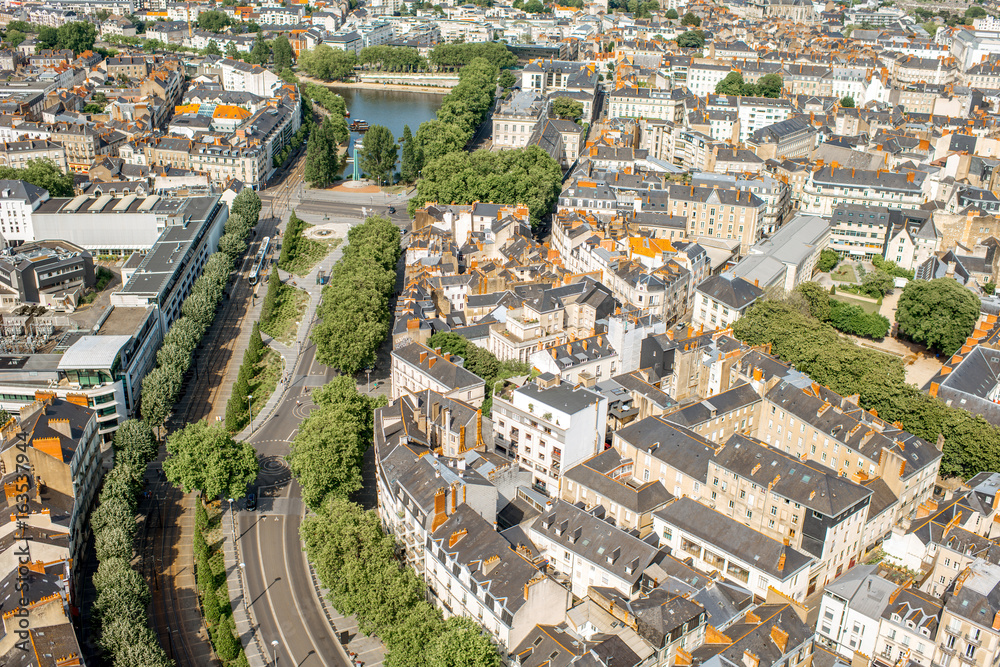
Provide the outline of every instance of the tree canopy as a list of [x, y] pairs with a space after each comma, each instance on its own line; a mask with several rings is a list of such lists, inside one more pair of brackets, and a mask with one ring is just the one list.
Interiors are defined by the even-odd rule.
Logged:
[[398, 154], [398, 146], [391, 130], [381, 125], [374, 125], [365, 133], [358, 156], [360, 167], [369, 177], [374, 179], [379, 183], [390, 183]]
[[354, 53], [332, 48], [325, 44], [319, 44], [313, 49], [301, 52], [298, 61], [299, 67], [312, 77], [325, 80], [341, 80], [352, 76], [356, 59]]
[[681, 20], [681, 24], [687, 26], [699, 27], [702, 22], [700, 17], [691, 12], [687, 12]]
[[223, 12], [217, 10], [201, 11], [197, 17], [197, 24], [200, 29], [215, 33], [221, 33], [232, 24], [231, 19]]
[[497, 42], [475, 42], [473, 43], [441, 43], [436, 45], [429, 54], [429, 62], [436, 67], [461, 68], [478, 58], [484, 59], [498, 69], [513, 67], [517, 64], [517, 58], [504, 44]]
[[551, 104], [551, 114], [557, 117], [568, 120], [576, 120], [582, 117], [583, 111], [583, 106], [582, 102], [566, 97], [556, 97]]
[[705, 33], [700, 30], [689, 30], [677, 36], [678, 47], [687, 48], [692, 48], [699, 49], [703, 48], [706, 40]]
[[813, 318], [792, 302], [766, 300], [755, 303], [733, 327], [734, 336], [750, 345], [771, 344], [771, 352], [817, 382], [827, 386], [845, 397], [858, 394], [861, 408], [876, 411], [879, 417], [889, 422], [900, 421], [905, 430], [933, 443], [941, 433], [945, 439], [941, 470], [943, 475], [957, 475], [967, 478], [985, 470], [996, 470], [1000, 464], [1000, 429], [964, 410], [947, 406], [941, 401], [925, 394], [906, 382], [902, 360], [887, 354], [861, 347], [840, 336], [829, 326]]
[[973, 331], [980, 312], [980, 303], [978, 297], [953, 279], [945, 277], [929, 281], [918, 280], [909, 282], [904, 289], [897, 304], [896, 319], [899, 334], [915, 342], [924, 344], [934, 350], [950, 355], [957, 351]]
[[7, 166], [0, 166], [0, 179], [22, 180], [47, 190], [52, 197], [71, 197], [74, 193], [74, 183], [72, 173], [63, 173], [53, 160], [47, 158], [28, 160], [27, 166], [23, 168], [18, 168]]
[[167, 440], [168, 455], [163, 464], [164, 473], [170, 482], [181, 487], [187, 492], [198, 490], [207, 500], [219, 497], [241, 498], [246, 494], [247, 486], [255, 480], [260, 468], [254, 447], [246, 442], [236, 442], [221, 423], [209, 424], [205, 419], [189, 424], [169, 436]]

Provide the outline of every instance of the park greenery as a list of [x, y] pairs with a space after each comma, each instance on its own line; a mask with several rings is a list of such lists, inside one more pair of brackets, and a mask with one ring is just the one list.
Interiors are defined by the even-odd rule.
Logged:
[[927, 346], [932, 350], [951, 355], [958, 351], [973, 331], [980, 314], [980, 300], [975, 294], [951, 278], [941, 278], [929, 281], [917, 280], [909, 282], [903, 290], [897, 305], [896, 318], [899, 336]]
[[422, 176], [417, 185], [417, 193], [409, 202], [409, 214], [429, 202], [467, 204], [477, 200], [505, 204], [526, 204], [529, 208], [533, 224], [538, 224], [553, 206], [561, 189], [562, 171], [558, 163], [537, 146], [498, 152], [482, 150], [470, 154], [463, 149], [485, 118], [492, 103], [498, 75], [497, 67], [484, 59], [476, 58], [460, 71], [460, 83], [445, 97], [435, 120], [422, 123], [415, 136], [419, 166]]
[[498, 69], [514, 67], [517, 63], [517, 58], [504, 44], [497, 42], [477, 42], [473, 43], [440, 43], [433, 48], [429, 55], [429, 62], [437, 69], [461, 69], [478, 59], [483, 59]]
[[487, 388], [486, 396], [482, 406], [483, 415], [490, 416], [494, 392], [503, 381], [516, 376], [527, 375], [531, 372], [530, 364], [513, 360], [501, 361], [489, 351], [470, 342], [461, 335], [449, 332], [439, 332], [432, 335], [428, 340], [427, 346], [461, 357], [464, 361], [463, 367], [483, 379]]
[[805, 282], [796, 287], [796, 292], [808, 302], [810, 314], [821, 321], [828, 323], [838, 330], [848, 334], [880, 340], [886, 336], [891, 327], [890, 321], [879, 313], [867, 313], [862, 306], [833, 298], [828, 291], [816, 282]]
[[396, 265], [400, 254], [399, 231], [387, 217], [370, 216], [362, 224], [352, 227], [348, 233], [348, 244], [341, 259], [334, 265], [328, 284], [324, 287], [318, 311], [319, 323], [314, 327], [312, 339], [316, 344], [316, 357], [320, 362], [338, 369], [345, 374], [352, 374], [374, 364], [376, 351], [389, 332], [390, 313], [389, 300], [395, 289]]
[[8, 166], [0, 166], [0, 179], [9, 180], [21, 180], [44, 189], [48, 191], [51, 197], [71, 197], [74, 193], [74, 182], [72, 173], [63, 173], [53, 160], [47, 158], [28, 160], [26, 167], [20, 168]]
[[806, 302], [764, 300], [754, 304], [733, 327], [734, 336], [750, 345], [770, 345], [771, 352], [811, 378], [844, 396], [858, 395], [861, 408], [876, 411], [879, 417], [889, 422], [900, 422], [904, 429], [934, 444], [940, 434], [945, 436], [941, 473], [969, 478], [982, 471], [999, 469], [1000, 463], [1000, 429], [964, 410], [950, 407], [938, 399], [923, 393], [915, 386], [907, 384], [902, 360], [888, 354], [861, 347], [841, 336], [830, 326], [811, 316]]
[[704, 32], [700, 30], [688, 30], [678, 35], [677, 40], [678, 47], [694, 49], [702, 49], [706, 41], [706, 36]]
[[92, 50], [97, 36], [96, 26], [89, 22], [80, 21], [67, 23], [57, 28], [46, 26], [39, 27], [36, 39], [37, 49], [68, 49], [73, 51], [75, 55]]
[[[227, 404], [225, 416], [226, 429], [231, 433], [238, 433], [246, 426], [250, 418], [250, 397], [252, 393], [251, 383], [257, 374], [259, 365], [264, 356], [266, 349], [260, 334], [260, 324], [263, 320], [263, 310], [260, 322], [255, 322], [253, 326], [247, 348], [244, 353], [238, 376]], [[267, 397], [257, 395], [257, 400], [266, 400]]]
[[317, 262], [325, 256], [329, 249], [325, 243], [306, 237], [304, 232], [310, 226], [296, 216], [294, 209], [287, 223], [277, 264], [279, 268], [291, 274], [301, 276], [307, 274]]
[[901, 277], [910, 280], [914, 279], [914, 271], [911, 269], [904, 269], [898, 266], [895, 262], [885, 259], [876, 254], [872, 259], [872, 263], [875, 268], [884, 272], [893, 277]]
[[97, 630], [97, 642], [116, 667], [167, 667], [174, 664], [161, 647], [155, 633], [150, 629], [147, 610], [151, 597], [149, 587], [142, 575], [131, 567], [133, 548], [138, 526], [135, 519], [147, 464], [156, 457], [158, 447], [149, 425], [139, 420], [127, 420], [120, 425], [114, 436], [115, 466], [105, 475], [99, 502], [90, 519], [90, 527], [93, 533], [98, 567], [92, 580], [97, 596], [91, 610], [92, 620]]
[[250, 231], [256, 226], [261, 208], [260, 197], [252, 190], [246, 187], [234, 200], [219, 243], [219, 251], [212, 254], [206, 262], [201, 276], [195, 280], [190, 293], [181, 305], [181, 316], [172, 323], [157, 354], [157, 366], [143, 378], [140, 407], [142, 416], [151, 427], [158, 429], [164, 424], [181, 391], [184, 376], [190, 368], [194, 351], [213, 320], [236, 260], [245, 252]]
[[343, 162], [339, 151], [341, 146], [346, 140], [340, 140], [341, 128], [346, 129], [346, 124], [343, 118], [330, 114], [325, 117], [323, 121], [313, 132], [308, 145], [304, 170], [304, 179], [314, 188], [325, 188], [333, 184], [340, 176], [343, 166]]
[[389, 72], [415, 72], [428, 70], [428, 61], [421, 56], [416, 48], [408, 47], [395, 47], [384, 45], [363, 47], [358, 57], [358, 62], [363, 68]]
[[741, 72], [732, 72], [716, 84], [715, 93], [722, 95], [776, 98], [782, 97], [783, 79], [777, 74], [766, 74], [756, 83], [746, 83]]
[[301, 52], [298, 61], [299, 68], [312, 77], [325, 80], [342, 80], [353, 76], [356, 58], [353, 52], [349, 52], [339, 49], [335, 49], [326, 44], [319, 44], [315, 48]]
[[416, 144], [416, 140], [411, 131], [409, 125], [404, 125], [401, 149], [401, 157], [400, 180], [405, 183], [412, 183], [418, 178], [420, 171], [422, 160], [422, 153], [420, 149]]

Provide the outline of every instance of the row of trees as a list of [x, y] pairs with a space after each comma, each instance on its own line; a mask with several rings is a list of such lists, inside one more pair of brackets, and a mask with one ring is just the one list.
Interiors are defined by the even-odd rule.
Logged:
[[320, 362], [338, 369], [345, 374], [352, 374], [373, 364], [377, 349], [389, 331], [389, 300], [395, 288], [396, 264], [400, 254], [399, 231], [387, 217], [371, 216], [362, 223], [351, 228], [348, 233], [348, 244], [341, 258], [333, 268], [329, 283], [324, 287], [318, 313], [321, 320], [314, 328], [312, 338], [317, 347], [316, 357]]
[[[258, 372], [258, 366], [263, 358], [266, 349], [260, 334], [260, 322], [254, 322], [250, 338], [242, 360], [237, 379], [228, 402], [225, 415], [226, 428], [232, 433], [238, 433], [246, 426], [250, 418], [250, 384]], [[268, 295], [270, 297], [270, 281]], [[263, 306], [267, 306], [266, 298]], [[264, 396], [257, 399], [263, 400]], [[263, 322], [263, 311], [261, 320]]]
[[783, 79], [777, 74], [766, 74], [756, 83], [745, 82], [741, 72], [731, 72], [722, 80], [717, 83], [715, 90], [716, 94], [725, 95], [776, 98], [781, 97], [783, 86]]
[[428, 61], [420, 55], [417, 49], [410, 47], [395, 47], [384, 45], [364, 47], [359, 54], [358, 63], [366, 68], [372, 68], [383, 71], [394, 72], [412, 72], [423, 71], [428, 68]]
[[504, 44], [496, 42], [476, 42], [474, 43], [440, 43], [433, 48], [429, 55], [429, 61], [435, 68], [450, 68], [455, 69], [462, 68], [480, 58], [484, 59], [499, 69], [514, 67], [517, 63], [517, 58]]
[[756, 304], [733, 326], [734, 336], [751, 345], [771, 344], [772, 352], [816, 381], [845, 396], [859, 394], [861, 408], [876, 411], [879, 417], [889, 422], [901, 421], [904, 429], [933, 443], [941, 433], [945, 439], [941, 471], [944, 475], [957, 475], [968, 478], [984, 470], [995, 470], [1000, 464], [1000, 429], [964, 410], [950, 407], [907, 383], [902, 361], [890, 355], [862, 347], [838, 335], [832, 327], [810, 316], [804, 302], [766, 300]]
[[298, 61], [299, 68], [312, 77], [324, 80], [343, 80], [353, 75], [356, 58], [353, 52], [349, 52], [339, 49], [335, 49], [325, 44], [319, 44], [315, 48], [301, 52]]
[[294, 209], [290, 215], [283, 237], [281, 250], [277, 264], [279, 268], [290, 272], [308, 240], [303, 234], [307, 224], [296, 216]]
[[281, 151], [273, 156], [273, 166], [277, 168], [285, 164], [289, 159], [308, 139], [310, 134], [313, 130], [312, 114], [310, 114], [302, 122], [299, 129], [292, 138], [289, 143], [284, 146]]
[[304, 96], [310, 99], [328, 112], [320, 125], [314, 129], [309, 143], [304, 174], [304, 178], [314, 187], [324, 188], [332, 184], [340, 175], [343, 169], [343, 164], [340, 154], [340, 147], [349, 140], [349, 131], [346, 119], [346, 105], [342, 97], [334, 93], [326, 87], [308, 83], [304, 88]]
[[224, 560], [216, 556], [218, 548], [214, 548], [206, 541], [205, 534], [209, 528], [210, 520], [204, 504], [198, 502], [196, 509], [196, 516], [193, 546], [197, 571], [197, 586], [204, 616], [211, 640], [217, 654], [224, 663], [242, 667], [248, 664], [239, 640], [235, 635], [236, 631], [224, 571]]
[[142, 386], [141, 415], [152, 427], [158, 428], [163, 425], [181, 390], [183, 377], [190, 367], [193, 353], [213, 319], [236, 259], [246, 250], [248, 237], [258, 221], [261, 205], [260, 199], [254, 191], [247, 187], [235, 198], [219, 244], [219, 251], [212, 254], [181, 308], [182, 315], [170, 327], [157, 354], [157, 366], [144, 378]]
[[292, 472], [301, 486], [305, 503], [316, 512], [304, 521], [300, 532], [307, 552], [335, 607], [344, 615], [355, 614], [361, 632], [379, 635], [388, 650], [384, 660], [387, 667], [409, 667], [416, 664], [431, 667], [500, 667], [496, 647], [472, 619], [456, 618], [444, 623], [440, 613], [425, 599], [425, 585], [414, 572], [397, 561], [394, 538], [383, 533], [377, 513], [363, 510], [348, 498], [362, 487], [362, 462], [364, 453], [372, 444], [374, 410], [385, 404], [385, 396], [371, 397], [358, 392], [353, 378], [343, 374], [313, 393], [316, 407], [301, 424], [288, 458]]
[[464, 368], [484, 379], [487, 390], [482, 409], [483, 414], [487, 416], [491, 415], [492, 399], [497, 385], [508, 378], [531, 373], [530, 364], [513, 360], [501, 361], [489, 351], [470, 342], [463, 336], [449, 332], [440, 332], [432, 335], [428, 341], [428, 346], [461, 357], [464, 361]]
[[137, 529], [136, 515], [146, 467], [156, 456], [158, 447], [149, 424], [139, 420], [127, 420], [120, 425], [114, 436], [115, 466], [105, 475], [99, 502], [90, 519], [99, 566], [92, 579], [97, 595], [91, 613], [98, 632], [98, 643], [108, 654], [116, 667], [167, 667], [174, 664], [160, 646], [156, 635], [150, 628], [146, 610], [151, 598], [149, 587], [142, 575], [130, 566]]
[[410, 667], [414, 665], [429, 667], [498, 667], [502, 664], [496, 647], [474, 620], [459, 616], [444, 621], [439, 611], [426, 600], [425, 584], [409, 567], [401, 567], [395, 556], [394, 538], [383, 534], [378, 516], [347, 500], [331, 497], [316, 513], [303, 521], [301, 535], [308, 555], [322, 584], [329, 589], [333, 605], [344, 615], [355, 614], [361, 632], [379, 635], [387, 649], [384, 661], [385, 667]]

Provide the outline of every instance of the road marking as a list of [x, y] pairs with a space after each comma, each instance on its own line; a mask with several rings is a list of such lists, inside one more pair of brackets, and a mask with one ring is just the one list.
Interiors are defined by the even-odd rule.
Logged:
[[[270, 588], [268, 584], [265, 566], [261, 548], [261, 532], [255, 523], [254, 528], [257, 533], [257, 543], [258, 561], [261, 565], [262, 584], [264, 587], [264, 594], [267, 600], [271, 615], [279, 635], [282, 641], [282, 645], [285, 649], [288, 655], [292, 658], [294, 663], [294, 655], [291, 650], [291, 647], [283, 632], [281, 623], [271, 599]], [[291, 583], [286, 581], [287, 582], [291, 590]], [[285, 573], [287, 579], [287, 567]]]
[[286, 442], [291, 442], [293, 439], [295, 435], [299, 428], [295, 428], [288, 436], [287, 435]]

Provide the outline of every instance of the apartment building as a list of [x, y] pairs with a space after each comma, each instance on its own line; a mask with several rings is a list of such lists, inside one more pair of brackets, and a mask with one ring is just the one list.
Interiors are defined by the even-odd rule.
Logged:
[[890, 600], [900, 590], [898, 585], [879, 575], [877, 565], [859, 564], [828, 584], [824, 589], [820, 603], [817, 625], [817, 641], [847, 659], [853, 659], [856, 653], [870, 658], [875, 656], [883, 611], [890, 605]]
[[528, 91], [520, 91], [512, 94], [501, 102], [493, 116], [493, 146], [496, 150], [519, 148], [527, 146], [538, 125], [548, 113], [548, 101], [544, 96]]
[[605, 510], [605, 517], [613, 520], [615, 525], [626, 531], [638, 531], [640, 537], [645, 537], [652, 529], [653, 513], [674, 498], [659, 481], [640, 482], [632, 476], [633, 462], [612, 447], [565, 471], [560, 497], [565, 501], [574, 505], [582, 503], [587, 511], [600, 504]]
[[608, 399], [601, 394], [589, 389], [564, 382], [549, 374], [543, 374], [534, 381], [517, 388], [507, 388], [493, 399], [494, 443], [498, 453], [515, 458], [523, 469], [531, 472], [533, 487], [554, 497], [559, 493], [562, 471], [574, 467], [603, 450], [607, 423]]
[[485, 381], [464, 368], [464, 361], [459, 357], [431, 349], [417, 342], [391, 350], [391, 389], [390, 400], [395, 400], [409, 391], [415, 393], [428, 390], [465, 402], [477, 408], [481, 406], [485, 397]]
[[50, 199], [48, 191], [24, 181], [6, 180], [0, 180], [0, 241], [5, 246], [16, 246], [36, 240], [35, 230], [33, 224], [33, 212]]
[[765, 202], [751, 192], [733, 188], [694, 186], [671, 184], [661, 191], [648, 192], [640, 196], [641, 210], [663, 212], [688, 219], [686, 233], [689, 238], [712, 237], [719, 239], [738, 240], [744, 253], [761, 238], [760, 219], [765, 207]]
[[802, 207], [805, 212], [830, 217], [837, 206], [852, 205], [866, 207], [877, 206], [894, 209], [917, 208], [925, 202], [922, 184], [927, 174], [915, 171], [899, 172], [884, 170], [871, 170], [841, 167], [835, 165], [825, 166], [812, 173], [803, 186]]
[[712, 329], [725, 329], [742, 316], [755, 302], [764, 297], [764, 290], [752, 283], [731, 273], [709, 276], [695, 287], [694, 294], [692, 325]]
[[611, 346], [608, 338], [602, 334], [547, 347], [532, 354], [529, 358], [530, 365], [543, 373], [547, 373], [571, 384], [583, 383], [588, 386], [607, 380], [618, 373], [618, 354]]
[[684, 118], [685, 110], [683, 89], [679, 88], [664, 90], [642, 87], [624, 87], [616, 90], [608, 96], [609, 117], [619, 117], [638, 118], [668, 121], [675, 123], [682, 123]]
[[771, 588], [798, 602], [804, 602], [809, 574], [814, 558], [783, 541], [772, 538], [691, 498], [681, 496], [654, 513], [653, 527], [662, 547], [669, 547], [671, 553], [693, 558], [694, 567], [707, 572], [718, 572], [726, 578], [745, 587], [755, 595], [766, 598]]
[[781, 98], [739, 97], [737, 104], [737, 108], [739, 123], [739, 142], [745, 142], [756, 132], [767, 127], [786, 120], [792, 114], [793, 109], [790, 101]]
[[9, 166], [15, 168], [26, 168], [31, 160], [50, 160], [65, 174], [68, 170], [68, 165], [66, 151], [62, 145], [45, 139], [14, 141], [0, 143], [0, 166]]
[[816, 559], [809, 572], [809, 594], [856, 564], [865, 548], [863, 539], [872, 490], [840, 476], [836, 471], [813, 462], [808, 463], [752, 438], [735, 433], [715, 453], [709, 468], [711, 483], [711, 499], [719, 511], [777, 540], [786, 540], [794, 547]]
[[673, 423], [683, 426], [716, 443], [723, 444], [733, 435], [751, 433], [756, 429], [755, 419], [759, 419], [762, 398], [750, 384], [744, 382], [679, 409], [665, 413], [664, 418]]
[[528, 536], [552, 568], [570, 579], [572, 594], [583, 599], [591, 586], [612, 588], [631, 600], [640, 595], [643, 575], [648, 567], [661, 561], [667, 554], [647, 542], [620, 530], [605, 520], [604, 508], [599, 505], [588, 511], [557, 498], [532, 524], [527, 531]]

